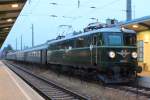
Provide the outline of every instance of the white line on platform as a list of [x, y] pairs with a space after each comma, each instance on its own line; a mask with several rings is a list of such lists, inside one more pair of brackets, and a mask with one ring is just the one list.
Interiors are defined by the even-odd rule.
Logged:
[[14, 82], [17, 86], [27, 99], [28, 100], [32, 100], [27, 94], [24, 90], [18, 83], [16, 80], [8, 70], [9, 69], [4, 68], [5, 70], [9, 75]]

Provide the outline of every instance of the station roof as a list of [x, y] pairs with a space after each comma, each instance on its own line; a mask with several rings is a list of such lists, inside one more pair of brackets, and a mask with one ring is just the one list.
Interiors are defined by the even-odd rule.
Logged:
[[0, 47], [1, 47], [7, 36], [15, 22], [18, 16], [23, 8], [25, 4], [26, 0], [0, 0]]
[[146, 16], [141, 18], [139, 18], [131, 21], [125, 22], [126, 23], [122, 24], [122, 27], [129, 29], [135, 30], [137, 32], [146, 31], [144, 30], [149, 30], [150, 28], [150, 16]]

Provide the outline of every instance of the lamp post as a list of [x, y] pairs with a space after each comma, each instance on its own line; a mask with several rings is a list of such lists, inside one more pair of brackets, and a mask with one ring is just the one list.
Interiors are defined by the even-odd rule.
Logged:
[[17, 50], [17, 37], [16, 39], [16, 52]]
[[32, 28], [31, 26], [32, 32], [32, 48], [34, 45], [34, 25], [32, 23]]
[[129, 21], [132, 20], [132, 0], [127, 0], [127, 3], [126, 8], [127, 6], [126, 11], [126, 17], [127, 19], [125, 20]]
[[22, 49], [22, 34], [21, 36], [21, 51]]

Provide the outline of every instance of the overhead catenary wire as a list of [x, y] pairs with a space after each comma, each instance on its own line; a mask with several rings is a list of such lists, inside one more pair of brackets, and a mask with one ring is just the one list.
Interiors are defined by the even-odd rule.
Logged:
[[[89, 19], [90, 18], [90, 16], [84, 16], [84, 15], [88, 15], [88, 13], [92, 13], [92, 15], [94, 15], [94, 13], [96, 13], [96, 10], [100, 11], [100, 10], [104, 10], [105, 8], [109, 6], [113, 6], [113, 4], [114, 4], [122, 0], [114, 0], [110, 2], [99, 7], [96, 7], [96, 8], [92, 9], [90, 11], [89, 10], [85, 12], [83, 12], [82, 15], [80, 15], [80, 17], [78, 16], [77, 17], [71, 17], [71, 16], [68, 16], [68, 18], [72, 19], [70, 22], [71, 24], [73, 20], [73, 22], [76, 21], [76, 19], [78, 19], [78, 18], [85, 18], [85, 19]], [[72, 15], [76, 9], [76, 8], [70, 11], [64, 15]], [[87, 8], [87, 6], [86, 7], [83, 7], [83, 5], [81, 3], [80, 6], [82, 6], [79, 8], [79, 11], [80, 11], [80, 9], [82, 9], [82, 8]], [[90, 7], [88, 7], [89, 9]], [[88, 1], [88, 0], [85, 0]], [[120, 10], [117, 10], [120, 11]], [[93, 11], [93, 10], [95, 10]], [[85, 3], [84, 4], [85, 4]], [[84, 5], [85, 6], [85, 5]], [[78, 9], [77, 9], [78, 10]], [[83, 15], [83, 16], [82, 15]], [[60, 16], [61, 17], [61, 16]], [[67, 17], [66, 18], [67, 18]]]
[[[87, 20], [89, 19], [91, 15], [89, 15], [87, 14], [92, 12], [92, 15], [95, 16], [94, 14], [97, 13], [97, 9], [99, 11], [103, 10], [108, 7], [110, 6], [114, 6], [112, 5], [122, 0], [113, 0], [108, 3], [105, 4], [100, 6], [96, 6], [96, 8], [92, 9], [84, 10], [86, 11], [81, 13], [83, 14], [81, 14], [77, 12], [80, 15], [74, 16], [75, 14], [73, 13], [77, 13], [74, 11], [78, 10], [79, 12], [83, 9], [90, 8], [90, 4], [87, 2], [91, 2], [89, 0], [75, 0], [77, 1], [71, 4], [71, 5], [63, 3], [59, 3], [58, 1], [58, 5], [54, 7], [61, 6], [63, 6], [61, 7], [65, 6], [70, 8], [72, 5], [75, 5], [73, 9], [70, 10], [69, 8], [68, 12], [64, 13], [65, 14], [60, 16], [58, 15], [57, 14], [57, 19], [61, 19], [63, 18], [67, 20], [63, 20], [63, 24], [65, 21], [67, 24], [71, 24], [73, 26], [74, 23], [81, 22], [81, 20]], [[35, 16], [41, 17], [39, 16], [43, 17], [47, 17], [51, 15], [49, 14], [45, 15], [47, 14], [38, 13], [34, 13], [34, 12], [39, 6], [40, 5], [41, 5], [41, 0], [30, 0], [30, 4], [29, 2], [28, 6], [29, 4], [28, 8], [29, 6], [29, 10], [28, 12], [30, 13], [24, 13], [20, 14], [20, 17], [25, 17], [22, 21], [22, 23], [26, 22], [30, 24], [30, 26], [33, 22], [32, 16], [33, 18], [33, 16], [37, 17]], [[78, 9], [78, 2], [80, 1], [80, 5]], [[42, 0], [42, 1], [43, 3], [44, 1]], [[92, 4], [91, 6], [93, 6]]]

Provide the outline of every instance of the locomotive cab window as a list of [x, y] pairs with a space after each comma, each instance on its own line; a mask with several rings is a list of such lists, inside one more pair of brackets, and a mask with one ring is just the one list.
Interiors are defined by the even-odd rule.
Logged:
[[126, 46], [131, 46], [136, 45], [136, 34], [130, 33], [124, 33], [124, 42]]
[[105, 43], [106, 45], [115, 46], [119, 46], [123, 45], [123, 43], [122, 34], [120, 33], [104, 33], [105, 39]]

